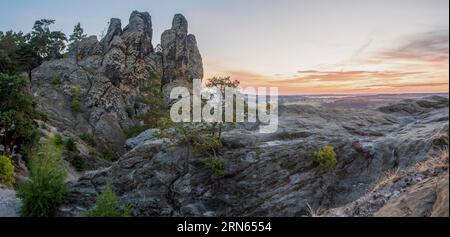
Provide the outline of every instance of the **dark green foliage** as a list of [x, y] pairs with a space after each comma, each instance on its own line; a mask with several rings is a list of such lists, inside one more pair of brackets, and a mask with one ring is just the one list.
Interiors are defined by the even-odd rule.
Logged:
[[0, 184], [4, 185], [8, 187], [13, 186], [11, 185], [15, 182], [14, 173], [14, 166], [11, 159], [9, 157], [0, 155]]
[[225, 165], [224, 161], [216, 158], [209, 158], [205, 163], [206, 167], [215, 175], [219, 177], [221, 177], [225, 175], [224, 168], [225, 170]]
[[104, 151], [102, 154], [101, 158], [104, 160], [108, 161], [113, 162], [117, 160], [117, 157], [110, 151]]
[[337, 163], [336, 154], [333, 147], [331, 146], [325, 146], [317, 151], [316, 153], [315, 151], [315, 158], [318, 163], [319, 163], [319, 167], [323, 170], [328, 171], [335, 167], [336, 163]]
[[95, 208], [87, 212], [85, 216], [92, 217], [131, 217], [131, 208], [127, 207], [121, 209], [118, 204], [118, 200], [116, 195], [112, 188], [111, 182], [108, 182], [103, 192], [97, 195], [97, 198]]
[[67, 37], [60, 31], [51, 31], [49, 27], [54, 23], [55, 20], [43, 19], [35, 22], [31, 33], [25, 34], [21, 32], [17, 33], [11, 31], [5, 32], [7, 33], [0, 32], [0, 73], [13, 74], [24, 72], [28, 72], [29, 79], [31, 79], [31, 71], [38, 66], [45, 60], [53, 58], [61, 58], [66, 45]]
[[84, 30], [81, 26], [81, 23], [77, 23], [74, 27], [73, 34], [69, 36], [69, 41], [74, 42], [80, 41], [85, 38], [88, 35], [84, 34]]
[[159, 118], [164, 117], [168, 117], [168, 106], [163, 97], [161, 89], [161, 75], [151, 72], [149, 78], [144, 84], [140, 85], [139, 90], [141, 92], [140, 96], [136, 98], [136, 102], [146, 105], [150, 108], [147, 113], [137, 116], [137, 118], [143, 120], [144, 124], [154, 129], [158, 125]]
[[87, 144], [91, 146], [95, 146], [96, 144], [95, 140], [93, 136], [87, 133], [84, 133], [80, 135], [80, 139], [87, 143]]
[[85, 163], [84, 159], [80, 155], [76, 153], [72, 153], [71, 155], [70, 153], [70, 163], [76, 170], [80, 172], [84, 171], [85, 165]]
[[17, 192], [17, 196], [22, 199], [21, 214], [22, 216], [31, 217], [47, 217], [54, 216], [56, 211], [63, 202], [67, 187], [64, 181], [66, 174], [62, 161], [62, 146], [55, 145], [54, 141], [50, 141], [42, 145], [37, 155], [31, 159], [30, 168], [31, 175], [29, 180], [19, 185]]
[[60, 78], [55, 74], [52, 74], [51, 78], [50, 79], [50, 83], [53, 85], [60, 85], [62, 82]]
[[18, 71], [20, 66], [18, 60], [17, 60], [19, 56], [17, 52], [21, 45], [23, 45], [25, 41], [25, 37], [22, 32], [17, 33], [10, 31], [4, 33], [0, 31], [0, 73], [10, 74], [14, 74]]
[[79, 113], [81, 110], [81, 100], [82, 95], [81, 88], [78, 86], [72, 90], [71, 107], [72, 112], [77, 113]]
[[17, 147], [16, 151], [27, 157], [32, 147], [36, 144], [38, 136], [37, 124], [33, 119], [39, 119], [40, 115], [35, 108], [36, 107], [28, 91], [28, 80], [23, 76], [0, 74], [0, 139], [1, 143], [4, 147], [4, 154], [13, 154], [13, 148]]
[[70, 152], [78, 152], [75, 140], [73, 138], [69, 138], [66, 142], [66, 150]]
[[67, 38], [63, 32], [57, 31], [50, 31], [50, 25], [54, 24], [55, 21], [50, 19], [42, 19], [37, 21], [36, 21], [33, 27], [33, 31], [28, 36], [29, 40], [29, 44], [34, 48], [38, 55], [44, 59], [57, 58], [62, 58], [62, 53], [66, 47]]
[[62, 136], [58, 134], [56, 134], [51, 138], [51, 142], [52, 141], [54, 145], [58, 146], [62, 146], [64, 143]]
[[140, 126], [132, 126], [127, 129], [124, 131], [127, 138], [130, 138], [135, 137], [145, 131], [150, 128], [148, 125], [144, 125]]

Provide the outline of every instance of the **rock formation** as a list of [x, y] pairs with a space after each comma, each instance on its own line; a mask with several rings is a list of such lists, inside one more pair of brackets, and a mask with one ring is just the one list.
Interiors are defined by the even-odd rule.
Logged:
[[[437, 169], [422, 171], [414, 167], [428, 160], [437, 167], [431, 158], [448, 145], [448, 108], [440, 105], [448, 103], [448, 98], [432, 97], [426, 99], [428, 112], [414, 115], [401, 113], [394, 115], [376, 110], [360, 111], [340, 110], [304, 105], [288, 105], [280, 107], [280, 129], [276, 134], [262, 135], [251, 131], [235, 130], [224, 132], [222, 141], [225, 146], [219, 152], [219, 158], [225, 162], [224, 177], [218, 177], [204, 166], [208, 157], [200, 155], [190, 158], [188, 173], [184, 165], [187, 148], [181, 145], [171, 144], [154, 136], [154, 130], [150, 130], [127, 142], [129, 151], [109, 168], [87, 173], [71, 187], [66, 204], [60, 211], [63, 216], [81, 215], [94, 204], [96, 193], [102, 190], [107, 179], [111, 179], [122, 205], [130, 204], [136, 216], [310, 216], [311, 208], [322, 212], [328, 209], [343, 207], [323, 214], [330, 216], [373, 216], [380, 209], [379, 215], [397, 215], [393, 208], [397, 208], [395, 197], [406, 198], [412, 192], [411, 207], [422, 205], [424, 210], [430, 210], [433, 204], [421, 202], [439, 197], [432, 214], [445, 213], [445, 200], [448, 204], [448, 186], [432, 192], [426, 192], [437, 185], [429, 183], [423, 189], [419, 182], [433, 181], [434, 176], [448, 178], [448, 154], [443, 166]], [[332, 172], [321, 171], [314, 159], [314, 151], [330, 143], [336, 148], [338, 164]], [[408, 171], [400, 181], [378, 191], [371, 192], [388, 171], [397, 170]], [[394, 203], [382, 208], [390, 199]], [[422, 200], [413, 198], [424, 196]]]
[[174, 18], [172, 24], [172, 28], [164, 32], [161, 37], [161, 43], [164, 69], [163, 67], [163, 78], [162, 82], [164, 87], [165, 94], [169, 93], [171, 88], [177, 85], [185, 85], [191, 83], [193, 79], [203, 79], [203, 73], [202, 58], [198, 49], [196, 39], [194, 35], [188, 33], [188, 23], [184, 16], [178, 13]]
[[[193, 78], [202, 78], [203, 71], [201, 57], [193, 35], [187, 35], [187, 21], [183, 16], [178, 14], [174, 17], [172, 29], [165, 32], [162, 38], [163, 54], [155, 52], [152, 42], [153, 33], [151, 17], [147, 12], [134, 11], [131, 15], [127, 26], [123, 30], [120, 19], [112, 18], [106, 34], [99, 42], [95, 36], [90, 36], [69, 46], [69, 58], [47, 61], [33, 71], [32, 89], [41, 108], [47, 113], [60, 130], [72, 136], [76, 136], [85, 133], [93, 135], [102, 150], [112, 149], [118, 157], [122, 152], [125, 139], [124, 130], [134, 125], [143, 124], [141, 117], [156, 106], [148, 102], [152, 97], [161, 96], [153, 91], [161, 90], [163, 84], [173, 81], [184, 81], [188, 82]], [[81, 92], [80, 112], [74, 112], [71, 104], [74, 98], [74, 93], [78, 88]]]

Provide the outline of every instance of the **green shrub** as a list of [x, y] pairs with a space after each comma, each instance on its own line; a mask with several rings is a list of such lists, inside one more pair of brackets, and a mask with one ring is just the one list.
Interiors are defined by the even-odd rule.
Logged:
[[66, 142], [66, 147], [67, 151], [71, 152], [75, 152], [78, 151], [77, 148], [75, 140], [73, 138], [69, 138]]
[[77, 113], [81, 111], [81, 102], [82, 92], [80, 87], [78, 86], [74, 88], [72, 92], [71, 104], [71, 108], [72, 112], [73, 112]]
[[215, 175], [221, 177], [225, 175], [224, 168], [225, 170], [225, 165], [224, 161], [216, 158], [209, 158], [206, 162], [205, 164], [208, 169]]
[[108, 182], [105, 189], [102, 193], [97, 195], [96, 203], [95, 208], [87, 212], [85, 216], [92, 217], [129, 217], [131, 214], [131, 210], [128, 206], [123, 209], [119, 208], [117, 197], [113, 190], [110, 182]]
[[336, 153], [333, 147], [331, 146], [325, 146], [317, 151], [316, 153], [315, 151], [315, 160], [319, 163], [319, 167], [323, 170], [330, 170], [335, 167], [336, 163], [337, 165]]
[[77, 154], [72, 154], [70, 160], [71, 165], [78, 171], [80, 172], [84, 171], [85, 165], [84, 159], [79, 155]]
[[104, 151], [102, 154], [101, 158], [104, 160], [112, 162], [117, 160], [116, 156], [110, 151]]
[[64, 142], [61, 135], [57, 134], [56, 134], [51, 138], [53, 139], [51, 139], [54, 145], [59, 146], [63, 145], [64, 143]]
[[125, 112], [126, 110], [127, 115], [129, 118], [133, 118], [134, 116], [133, 109], [130, 107], [126, 107]]
[[53, 85], [60, 85], [62, 82], [60, 78], [55, 74], [52, 74], [51, 78], [50, 79], [50, 83]]
[[142, 126], [132, 126], [127, 129], [124, 131], [127, 138], [132, 138], [137, 136], [148, 129], [149, 129], [149, 127], [144, 125]]
[[55, 145], [53, 140], [42, 145], [37, 155], [33, 157], [30, 162], [30, 169], [31, 175], [29, 180], [19, 185], [17, 191], [17, 196], [22, 199], [21, 214], [22, 216], [31, 217], [47, 217], [54, 216], [58, 208], [63, 202], [67, 187], [64, 181], [66, 174], [61, 158], [63, 150], [63, 146]]
[[87, 143], [89, 145], [94, 146], [96, 145], [95, 140], [91, 135], [87, 133], [83, 133], [82, 135], [81, 133], [80, 139]]
[[95, 149], [90, 149], [88, 155], [92, 157], [99, 157], [99, 155]]
[[196, 139], [191, 139], [191, 143], [195, 152], [198, 154], [206, 154], [213, 152], [222, 147], [222, 143], [217, 135], [211, 138], [207, 137], [208, 138], [201, 137], [200, 135], [195, 138]]
[[14, 167], [12, 161], [9, 157], [0, 155], [0, 184], [4, 185], [8, 187], [12, 187], [10, 186], [15, 182], [14, 173]]

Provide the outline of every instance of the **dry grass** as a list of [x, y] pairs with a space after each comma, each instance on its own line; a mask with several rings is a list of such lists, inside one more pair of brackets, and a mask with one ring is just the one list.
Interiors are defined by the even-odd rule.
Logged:
[[383, 177], [375, 183], [373, 190], [373, 191], [377, 191], [379, 190], [388, 184], [392, 183], [398, 180], [402, 177], [399, 169], [394, 169], [396, 170], [391, 170], [387, 171]]
[[313, 209], [309, 203], [307, 203], [307, 210], [310, 218], [311, 217], [321, 217], [320, 212], [321, 214], [321, 210], [320, 208], [316, 209]]
[[448, 147], [446, 147], [439, 150], [438, 151], [436, 155], [425, 161], [419, 163], [414, 166], [414, 170], [421, 173], [431, 171], [431, 172], [439, 170], [444, 170], [449, 168], [449, 151]]

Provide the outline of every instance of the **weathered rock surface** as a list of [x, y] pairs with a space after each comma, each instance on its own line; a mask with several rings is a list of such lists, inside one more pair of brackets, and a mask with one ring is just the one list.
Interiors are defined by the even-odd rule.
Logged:
[[446, 173], [441, 176], [434, 179], [425, 181], [417, 184], [412, 187], [406, 192], [385, 204], [381, 209], [374, 214], [374, 216], [389, 217], [425, 217], [434, 216], [449, 217], [449, 197], [448, 199], [449, 191], [449, 174]]
[[[112, 150], [117, 156], [124, 153], [123, 145], [126, 139], [124, 131], [131, 126], [143, 124], [142, 116], [153, 109], [156, 105], [151, 104], [147, 98], [158, 96], [154, 91], [161, 90], [163, 75], [170, 75], [171, 80], [188, 80], [185, 78], [202, 77], [203, 72], [201, 58], [194, 37], [187, 34], [187, 20], [181, 15], [175, 15], [172, 29], [167, 32], [172, 32], [173, 36], [170, 40], [164, 40], [163, 47], [164, 56], [155, 52], [152, 42], [153, 33], [151, 17], [147, 12], [134, 11], [131, 15], [127, 26], [123, 29], [120, 19], [111, 18], [108, 30], [104, 38], [99, 42], [95, 36], [88, 37], [78, 42], [73, 43], [69, 48], [68, 58], [46, 61], [32, 72], [32, 90], [40, 107], [49, 115], [52, 123], [61, 130], [76, 136], [83, 134], [92, 134], [96, 141], [98, 150]], [[74, 111], [72, 104], [75, 98], [74, 94], [78, 88], [81, 92], [80, 105], [80, 111]], [[176, 70], [183, 71], [179, 76], [172, 73]], [[163, 58], [167, 64], [163, 65]]]
[[[121, 205], [131, 204], [135, 216], [307, 216], [309, 207], [322, 210], [341, 207], [359, 200], [372, 190], [376, 182], [389, 170], [407, 170], [413, 166], [430, 158], [442, 147], [448, 145], [448, 108], [432, 105], [428, 112], [417, 114], [407, 113], [395, 116], [375, 110], [362, 111], [340, 110], [300, 105], [280, 106], [280, 117], [279, 132], [269, 135], [263, 135], [252, 132], [241, 133], [231, 131], [224, 133], [224, 141], [226, 145], [219, 153], [219, 158], [225, 162], [224, 177], [218, 177], [206, 168], [205, 162], [209, 157], [195, 156], [186, 161], [189, 152], [186, 147], [155, 139], [144, 141], [128, 152], [110, 168], [86, 175], [73, 185], [66, 204], [61, 211], [61, 216], [81, 215], [94, 204], [96, 191], [102, 190], [107, 179], [111, 179], [115, 190], [119, 196]], [[333, 145], [336, 151], [338, 163], [332, 172], [321, 171], [314, 160], [314, 151], [326, 145]], [[433, 203], [437, 206], [444, 206], [445, 195], [445, 191], [432, 191], [439, 194]], [[419, 180], [412, 182], [407, 179], [396, 186], [411, 184], [406, 187], [412, 187]], [[352, 208], [347, 212], [343, 212], [338, 216], [357, 215]], [[372, 215], [387, 202], [375, 206], [368, 215]], [[402, 193], [389, 193], [393, 200]], [[440, 207], [436, 207], [434, 213], [442, 214]], [[439, 97], [430, 100], [446, 100]]]
[[193, 79], [203, 79], [203, 73], [202, 58], [199, 52], [195, 36], [191, 34], [188, 34], [188, 23], [184, 16], [178, 13], [174, 18], [172, 24], [172, 28], [164, 32], [161, 37], [161, 42], [163, 59], [164, 71], [162, 84], [165, 86], [175, 81], [183, 81], [189, 83], [191, 83]]

